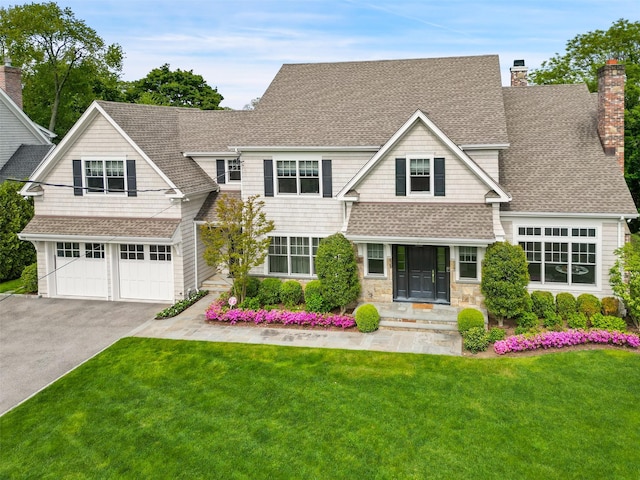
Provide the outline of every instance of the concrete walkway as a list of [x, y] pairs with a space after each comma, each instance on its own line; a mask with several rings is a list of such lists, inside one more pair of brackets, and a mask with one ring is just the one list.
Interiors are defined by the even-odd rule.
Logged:
[[418, 331], [379, 330], [373, 333], [363, 334], [357, 331], [311, 330], [274, 327], [265, 327], [242, 325], [214, 324], [205, 322], [204, 312], [215, 297], [210, 294], [177, 316], [169, 319], [157, 320], [150, 320], [134, 331], [129, 335], [142, 337], [239, 343], [322, 348], [382, 351], [407, 353], [451, 355], [460, 356], [462, 351], [462, 339], [457, 332], [445, 333]]

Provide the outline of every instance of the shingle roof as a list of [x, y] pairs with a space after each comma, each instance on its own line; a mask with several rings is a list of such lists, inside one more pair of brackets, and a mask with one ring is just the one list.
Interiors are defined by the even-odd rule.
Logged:
[[230, 197], [240, 199], [241, 195], [240, 191], [225, 191], [221, 192], [211, 192], [206, 199], [195, 218], [194, 221], [211, 222], [215, 222], [218, 220], [216, 208], [216, 202], [221, 196], [226, 195]]
[[512, 202], [502, 205], [503, 211], [522, 212], [557, 212], [580, 213], [630, 214], [637, 213], [634, 204], [614, 156], [605, 156], [597, 132], [597, 96], [589, 93], [585, 85], [550, 85], [546, 86], [505, 87], [503, 91], [510, 147], [500, 153], [500, 182], [513, 197]]
[[0, 170], [0, 184], [9, 178], [21, 180], [29, 178], [44, 158], [55, 145], [28, 145], [22, 144], [9, 159], [5, 165]]
[[51, 235], [89, 237], [106, 237], [105, 240], [116, 240], [122, 238], [146, 238], [171, 239], [180, 223], [180, 219], [148, 219], [100, 217], [99, 220], [95, 217], [65, 216], [47, 216], [35, 215], [23, 230], [21, 234], [30, 235], [44, 234]]
[[508, 142], [502, 97], [499, 61], [496, 55], [482, 56], [333, 63], [284, 65], [256, 107], [253, 127], [247, 134], [244, 145], [297, 146], [348, 146], [381, 145], [389, 139], [416, 110], [420, 109], [457, 144], [487, 144]]
[[393, 237], [400, 238], [445, 239], [474, 239], [491, 241], [495, 240], [492, 221], [492, 209], [491, 205], [475, 204], [435, 204], [413, 203], [355, 203], [352, 208], [347, 229], [347, 236]]

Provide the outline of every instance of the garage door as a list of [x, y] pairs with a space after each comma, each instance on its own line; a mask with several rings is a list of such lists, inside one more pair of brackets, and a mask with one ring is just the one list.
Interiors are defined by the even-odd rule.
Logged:
[[104, 244], [98, 243], [56, 242], [56, 268], [55, 273], [57, 296], [107, 297], [107, 271], [104, 250]]
[[127, 299], [174, 301], [173, 272], [171, 246], [163, 245], [120, 244], [119, 274], [120, 298]]

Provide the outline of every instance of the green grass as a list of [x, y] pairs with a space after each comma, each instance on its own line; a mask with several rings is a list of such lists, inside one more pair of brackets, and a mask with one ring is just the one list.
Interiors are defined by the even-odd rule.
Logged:
[[483, 359], [387, 353], [125, 338], [0, 419], [0, 478], [95, 478], [347, 479], [492, 479], [637, 478], [640, 440], [640, 354], [617, 350], [579, 351], [531, 357]]
[[17, 278], [19, 279], [16, 279], [0, 283], [0, 293], [13, 292], [11, 291], [16, 292], [22, 288], [22, 282], [21, 278]]

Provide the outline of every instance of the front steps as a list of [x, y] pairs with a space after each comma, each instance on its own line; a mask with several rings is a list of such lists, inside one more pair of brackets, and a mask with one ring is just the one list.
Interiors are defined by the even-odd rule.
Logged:
[[449, 305], [439, 304], [428, 304], [403, 302], [383, 303], [370, 302], [377, 308], [381, 318], [380, 323], [380, 329], [398, 330], [433, 331], [433, 332], [457, 334], [457, 316], [460, 309]]
[[223, 293], [228, 292], [231, 290], [233, 283], [233, 279], [229, 278], [227, 273], [219, 272], [205, 280], [202, 284], [200, 288], [203, 290], [207, 290], [211, 293], [217, 296]]

